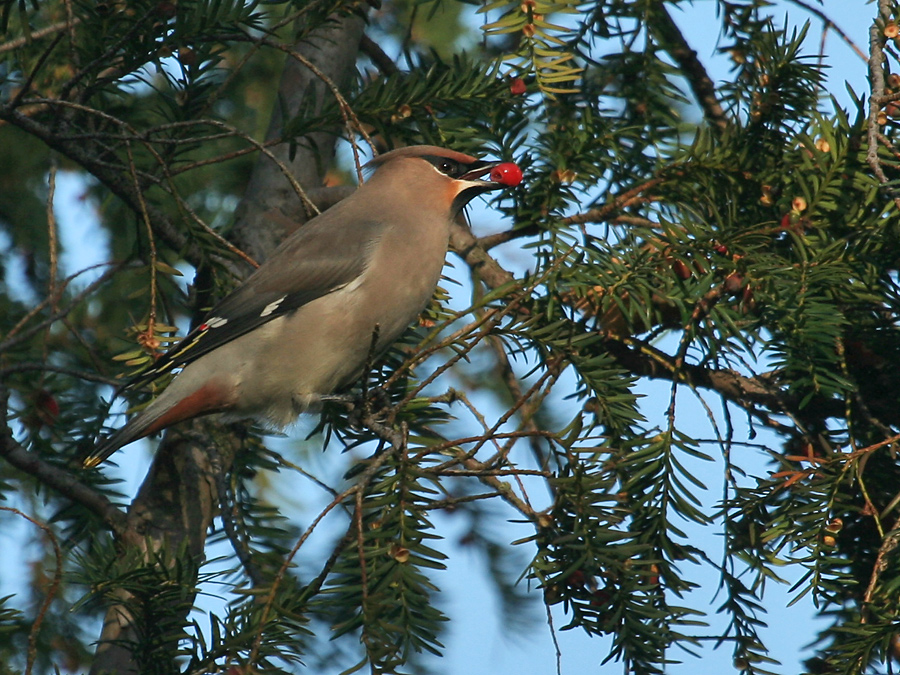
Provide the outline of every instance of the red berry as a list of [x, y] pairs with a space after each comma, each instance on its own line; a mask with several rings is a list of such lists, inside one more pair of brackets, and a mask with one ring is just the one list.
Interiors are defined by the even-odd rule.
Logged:
[[742, 289], [744, 282], [743, 276], [736, 272], [733, 272], [727, 276], [724, 281], [725, 290], [732, 295], [738, 294]]
[[597, 589], [591, 594], [592, 598], [590, 602], [591, 606], [600, 607], [607, 605], [611, 601], [612, 597], [608, 591], [604, 589]]
[[156, 13], [166, 19], [173, 18], [177, 12], [177, 8], [175, 3], [168, 0], [162, 0], [155, 8]]
[[43, 427], [52, 427], [58, 418], [60, 411], [60, 407], [58, 401], [49, 391], [42, 389], [34, 393], [33, 402], [33, 409], [23, 420], [27, 426], [34, 430], [38, 430]]
[[522, 78], [514, 78], [510, 85], [510, 90], [511, 94], [517, 96], [525, 94], [527, 89], [525, 82]]
[[183, 47], [178, 50], [177, 58], [182, 65], [190, 67], [195, 65], [197, 61], [196, 53], [189, 47]]
[[490, 173], [490, 177], [491, 181], [507, 186], [515, 186], [521, 183], [523, 174], [520, 168], [514, 163], [508, 162], [500, 164], [492, 169]]
[[680, 279], [684, 280], [689, 279], [692, 275], [691, 271], [685, 263], [682, 260], [676, 259], [672, 262], [672, 268], [675, 273]]
[[586, 585], [587, 579], [583, 571], [579, 570], [574, 570], [568, 577], [566, 581], [567, 585], [571, 588], [582, 588]]

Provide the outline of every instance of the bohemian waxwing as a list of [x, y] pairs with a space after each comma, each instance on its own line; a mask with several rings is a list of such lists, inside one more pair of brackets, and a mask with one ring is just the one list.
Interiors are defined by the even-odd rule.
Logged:
[[479, 193], [519, 184], [523, 173], [514, 163], [485, 162], [465, 154], [433, 146], [411, 146], [383, 154], [368, 164], [377, 171], [350, 196], [298, 228], [272, 254], [269, 259], [211, 311], [199, 325], [128, 386], [141, 386], [179, 367], [183, 369], [153, 402], [100, 444], [83, 464], [94, 467], [121, 447], [177, 423], [210, 413], [227, 413], [231, 419], [254, 418], [281, 429], [322, 396], [348, 385], [360, 376], [369, 358], [386, 350], [418, 316], [434, 293], [447, 252], [451, 224], [465, 205]]

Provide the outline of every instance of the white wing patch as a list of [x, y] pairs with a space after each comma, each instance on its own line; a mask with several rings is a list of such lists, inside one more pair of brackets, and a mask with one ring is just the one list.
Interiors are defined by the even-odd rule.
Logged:
[[272, 302], [265, 306], [260, 314], [260, 317], [264, 317], [268, 316], [276, 311], [280, 304], [285, 300], [287, 296], [283, 296], [278, 299]]
[[201, 329], [213, 328], [217, 328], [223, 326], [228, 323], [228, 319], [221, 317], [212, 317], [204, 323]]

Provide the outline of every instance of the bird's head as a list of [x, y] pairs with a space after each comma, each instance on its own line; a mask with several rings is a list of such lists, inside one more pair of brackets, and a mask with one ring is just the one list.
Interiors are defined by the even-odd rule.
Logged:
[[516, 186], [522, 181], [522, 171], [513, 162], [487, 161], [459, 152], [435, 146], [418, 145], [405, 147], [385, 153], [372, 160], [367, 166], [376, 168], [381, 175], [417, 191], [419, 196], [448, 209], [451, 215], [455, 215], [475, 196], [493, 190]]

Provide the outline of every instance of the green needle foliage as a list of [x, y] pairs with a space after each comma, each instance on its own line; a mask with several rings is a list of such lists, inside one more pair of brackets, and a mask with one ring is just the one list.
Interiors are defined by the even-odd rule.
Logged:
[[[895, 672], [900, 655], [900, 463], [900, 282], [900, 155], [894, 143], [899, 113], [898, 3], [845, 2], [872, 16], [867, 44], [853, 45], [834, 18], [800, 1], [720, 0], [699, 45], [681, 28], [710, 3], [625, 0], [383, 3], [352, 0], [106, 0], [69, 2], [0, 0], [0, 396], [7, 408], [0, 434], [0, 534], [18, 556], [0, 569], [0, 673], [421, 673], [458, 671], [448, 577], [466, 561], [488, 579], [503, 628], [530, 643], [575, 631], [597, 672], [658, 673], [698, 667], [723, 653], [737, 673], [789, 673], [800, 667], [821, 675]], [[354, 387], [285, 439], [246, 424], [208, 418], [168, 431], [138, 489], [122, 482], [137, 473], [136, 449], [95, 470], [80, 466], [97, 439], [166, 385], [122, 391], [121, 384], [145, 369], [291, 229], [344, 194], [369, 152], [419, 142], [517, 162], [526, 178], [471, 212], [474, 228], [455, 230], [445, 280], [419, 321]], [[774, 653], [764, 628], [779, 618], [771, 590], [777, 586], [818, 621], [809, 628], [791, 624], [798, 653]], [[872, 87], [840, 97], [832, 66], [856, 52], [864, 57], [848, 67]], [[819, 28], [829, 31], [828, 51], [819, 55]], [[487, 599], [470, 598], [482, 615]]]

